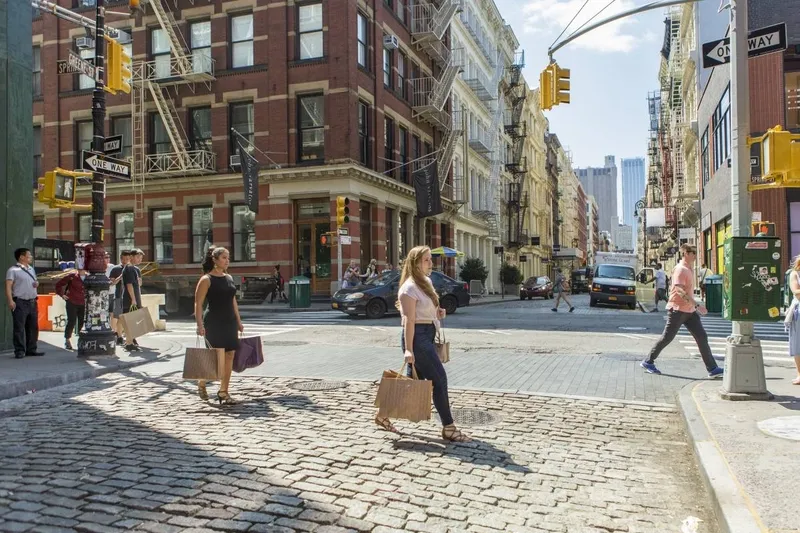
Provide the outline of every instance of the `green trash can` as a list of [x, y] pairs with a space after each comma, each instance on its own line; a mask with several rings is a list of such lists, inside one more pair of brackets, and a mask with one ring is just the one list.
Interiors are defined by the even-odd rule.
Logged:
[[719, 275], [712, 275], [705, 278], [706, 299], [705, 306], [709, 313], [722, 313], [723, 283], [723, 276]]
[[290, 308], [311, 308], [310, 279], [304, 276], [295, 276], [290, 279], [289, 284], [289, 300]]

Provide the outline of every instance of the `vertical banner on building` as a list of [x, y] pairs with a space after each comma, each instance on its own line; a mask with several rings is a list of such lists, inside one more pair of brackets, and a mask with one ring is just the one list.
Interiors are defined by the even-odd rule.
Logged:
[[432, 163], [421, 168], [413, 172], [413, 182], [417, 204], [417, 216], [420, 218], [434, 216], [443, 212], [438, 178], [436, 164]]
[[246, 204], [251, 212], [258, 213], [259, 204], [258, 185], [258, 178], [260, 169], [259, 164], [253, 155], [249, 153], [243, 145], [241, 140], [237, 140], [243, 179], [245, 198]]

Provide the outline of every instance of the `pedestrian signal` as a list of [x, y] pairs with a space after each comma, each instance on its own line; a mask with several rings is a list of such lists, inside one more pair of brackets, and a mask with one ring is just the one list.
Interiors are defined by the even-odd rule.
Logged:
[[83, 177], [90, 178], [93, 174], [86, 172], [76, 172], [57, 168], [52, 171], [46, 172], [44, 177], [38, 179], [38, 202], [49, 204], [50, 207], [70, 207], [74, 204], [75, 198], [75, 192], [78, 178]]
[[776, 235], [775, 223], [771, 222], [752, 222], [751, 227], [751, 232], [752, 236], [775, 237]]

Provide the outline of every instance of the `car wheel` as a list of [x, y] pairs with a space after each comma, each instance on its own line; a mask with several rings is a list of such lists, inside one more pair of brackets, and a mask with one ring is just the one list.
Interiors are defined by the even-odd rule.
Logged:
[[595, 307], [597, 306], [597, 302], [596, 299], [592, 298], [590, 298], [590, 307]]
[[447, 315], [450, 315], [456, 313], [458, 307], [458, 303], [456, 299], [452, 296], [445, 296], [440, 302], [440, 306], [446, 311]]
[[382, 318], [386, 314], [387, 308], [386, 303], [382, 299], [378, 298], [374, 298], [366, 305], [366, 317], [369, 319], [377, 319]]

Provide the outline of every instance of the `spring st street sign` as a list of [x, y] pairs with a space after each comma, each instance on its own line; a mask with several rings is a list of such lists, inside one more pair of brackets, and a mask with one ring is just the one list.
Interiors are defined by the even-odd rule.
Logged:
[[[787, 48], [786, 23], [782, 23], [750, 31], [748, 35], [748, 57], [754, 57], [784, 50]], [[726, 64], [730, 62], [730, 36], [726, 38], [702, 44], [702, 59], [704, 68], [709, 68]]]

